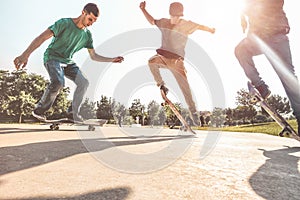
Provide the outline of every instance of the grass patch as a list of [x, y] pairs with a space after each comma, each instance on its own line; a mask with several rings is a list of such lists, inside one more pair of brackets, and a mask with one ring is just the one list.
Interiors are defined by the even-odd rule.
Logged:
[[[204, 128], [200, 128], [199, 130], [216, 130], [221, 131], [240, 132], [259, 133], [263, 133], [273, 135], [278, 135], [282, 130], [282, 128], [275, 122], [270, 122], [268, 123], [262, 123], [250, 125], [244, 125], [227, 127], [219, 128], [212, 128], [208, 127]], [[288, 122], [296, 131], [297, 129], [297, 124], [296, 120], [288, 120]]]

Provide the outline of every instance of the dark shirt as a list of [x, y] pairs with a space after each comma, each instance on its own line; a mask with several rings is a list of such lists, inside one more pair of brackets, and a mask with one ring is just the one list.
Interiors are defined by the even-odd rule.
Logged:
[[261, 37], [267, 37], [271, 36], [275, 34], [287, 34], [290, 28], [289, 25], [288, 20], [285, 13], [283, 9], [284, 0], [246, 0], [245, 8], [244, 13], [248, 18], [249, 24], [249, 31], [256, 34]]

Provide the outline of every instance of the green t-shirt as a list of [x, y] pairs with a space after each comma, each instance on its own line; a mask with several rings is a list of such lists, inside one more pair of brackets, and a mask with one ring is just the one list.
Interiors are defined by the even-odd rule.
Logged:
[[68, 64], [73, 64], [74, 62], [72, 58], [74, 54], [83, 48], [93, 49], [93, 42], [91, 32], [87, 29], [79, 29], [75, 24], [71, 18], [62, 18], [49, 27], [49, 28], [54, 34], [52, 41], [46, 50], [44, 54], [44, 61], [45, 63], [50, 60], [56, 60], [63, 63]]

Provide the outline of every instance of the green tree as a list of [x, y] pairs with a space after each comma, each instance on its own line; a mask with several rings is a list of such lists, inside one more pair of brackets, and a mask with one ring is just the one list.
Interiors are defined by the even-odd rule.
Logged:
[[284, 98], [279, 95], [272, 95], [266, 100], [267, 102], [270, 106], [271, 107], [279, 113], [282, 114], [287, 114], [291, 113], [291, 108], [288, 100], [285, 96]]
[[159, 114], [161, 106], [161, 105], [157, 103], [157, 102], [153, 100], [154, 101], [151, 101], [148, 105], [148, 109], [147, 107], [148, 113], [148, 117], [149, 115], [148, 122], [151, 125], [159, 125], [160, 123], [159, 118]]
[[8, 103], [6, 108], [8, 112], [9, 115], [18, 117], [17, 118], [19, 123], [20, 123], [23, 121], [23, 117], [25, 116], [29, 116], [34, 108], [35, 104], [35, 99], [29, 94], [24, 91], [20, 91], [19, 95], [15, 96], [9, 96], [9, 103]]
[[96, 118], [96, 102], [94, 102], [90, 101], [87, 97], [84, 102], [82, 104], [80, 108], [80, 115], [85, 119], [92, 119]]
[[10, 85], [14, 83], [8, 81], [9, 79], [9, 75], [10, 75], [9, 71], [1, 70], [0, 71], [0, 115], [1, 119], [5, 119], [8, 116], [7, 107], [9, 100], [9, 95], [8, 95], [10, 92]]
[[252, 122], [254, 121], [254, 117], [258, 114], [257, 113], [256, 109], [252, 106], [239, 106], [235, 109], [234, 110], [234, 114], [233, 112], [234, 119], [238, 120], [242, 120], [243, 125], [244, 124], [248, 121]]
[[145, 106], [141, 104], [140, 99], [134, 99], [130, 108], [129, 109], [130, 116], [131, 116], [135, 121], [138, 117], [139, 121], [138, 123], [143, 124], [143, 120], [144, 116]]
[[114, 99], [112, 106], [112, 111], [113, 117], [114, 117], [116, 122], [117, 122], [119, 127], [123, 126], [122, 125], [122, 121], [123, 122], [127, 113], [127, 110], [125, 106], [119, 102], [116, 102]]
[[[169, 106], [164, 106], [164, 108], [167, 120], [166, 118], [166, 121], [167, 125], [172, 129], [173, 127], [177, 125], [181, 125], [180, 121], [170, 108]], [[175, 108], [176, 107], [180, 114], [181, 113], [182, 113], [183, 108], [182, 108], [180, 103], [174, 103]]]
[[23, 117], [30, 116], [31, 112], [35, 105], [36, 100], [32, 94], [36, 91], [32, 89], [31, 82], [31, 76], [26, 73], [23, 69], [22, 71], [15, 71], [11, 73], [5, 72], [1, 73], [1, 89], [0, 89], [2, 97], [0, 98], [2, 102], [1, 103], [2, 110], [5, 110], [7, 116], [14, 117], [20, 124], [23, 120]]
[[250, 102], [251, 98], [251, 96], [247, 90], [243, 89], [242, 89], [238, 91], [237, 94], [236, 100], [237, 100], [236, 104], [239, 106], [249, 106], [251, 105], [252, 107], [252, 103]]
[[227, 108], [226, 110], [225, 108], [225, 112], [224, 110], [226, 117], [226, 125], [230, 126], [234, 124], [233, 122], [234, 116], [233, 117], [234, 112], [233, 109], [229, 108]]
[[113, 119], [112, 110], [112, 99], [107, 97], [103, 95], [101, 96], [101, 100], [97, 102], [97, 106], [96, 115], [98, 119], [104, 119], [111, 120]]
[[[34, 74], [29, 74], [24, 70], [19, 71], [15, 71], [10, 73], [6, 71], [0, 71], [0, 104], [1, 102], [0, 110], [1, 116], [7, 116], [14, 117], [18, 122], [22, 122], [24, 118], [31, 116], [31, 112], [34, 108], [36, 103], [42, 95], [48, 83], [42, 76]], [[69, 102], [67, 99], [69, 93], [69, 89], [65, 87], [59, 94], [53, 106], [50, 111], [46, 113], [47, 115], [55, 113], [61, 113], [67, 109]]]
[[212, 112], [211, 119], [211, 123], [216, 127], [220, 127], [224, 124], [225, 120], [226, 117], [222, 108], [219, 108], [215, 107]]
[[160, 108], [158, 114], [158, 125], [163, 125], [167, 119], [165, 112], [163, 108]]

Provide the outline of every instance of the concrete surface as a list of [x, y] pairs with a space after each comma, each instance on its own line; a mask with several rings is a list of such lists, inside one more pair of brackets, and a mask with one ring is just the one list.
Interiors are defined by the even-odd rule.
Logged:
[[[0, 124], [0, 199], [38, 200], [53, 199], [85, 199], [114, 200], [193, 199], [267, 199], [271, 200], [280, 199], [300, 199], [300, 176], [299, 172], [300, 144], [297, 140], [255, 133], [240, 133], [222, 132], [220, 137], [214, 149], [204, 158], [200, 158], [200, 152], [208, 135], [216, 134], [215, 132], [197, 131], [197, 137], [191, 137], [187, 134], [179, 135], [177, 130], [164, 129], [157, 134], [144, 135], [144, 130], [153, 133], [153, 129], [147, 129], [139, 128], [142, 134], [133, 136], [116, 127], [100, 127], [94, 132], [78, 131], [75, 126], [62, 126], [60, 131], [49, 131], [47, 125], [9, 124]], [[177, 145], [190, 144], [178, 158], [166, 150], [176, 151]], [[110, 167], [109, 161], [102, 161], [109, 157], [115, 162]], [[153, 155], [151, 163], [146, 159], [147, 155]], [[148, 166], [148, 171], [138, 171]], [[168, 164], [160, 165], [170, 158]], [[112, 166], [117, 163], [117, 168]], [[126, 155], [134, 155], [132, 158]], [[136, 158], [138, 162], [132, 162]], [[134, 172], [136, 165], [137, 173]]]

